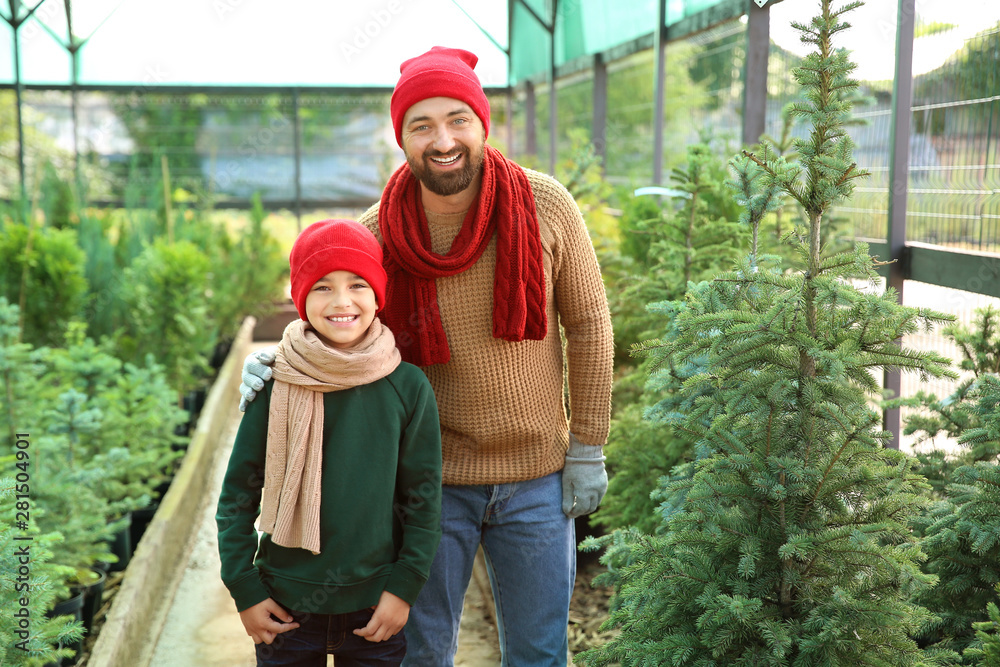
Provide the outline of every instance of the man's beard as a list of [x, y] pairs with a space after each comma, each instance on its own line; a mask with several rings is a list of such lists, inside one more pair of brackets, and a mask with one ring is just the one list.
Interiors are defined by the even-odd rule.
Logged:
[[[474, 154], [464, 143], [458, 143], [456, 149], [446, 154], [431, 150], [426, 151], [417, 159], [407, 153], [406, 159], [414, 176], [432, 193], [442, 196], [449, 196], [457, 194], [468, 188], [481, 170], [484, 157], [484, 143], [478, 152]], [[433, 157], [444, 157], [455, 155], [456, 151], [463, 154], [464, 164], [460, 170], [442, 173], [435, 172], [425, 164]]]

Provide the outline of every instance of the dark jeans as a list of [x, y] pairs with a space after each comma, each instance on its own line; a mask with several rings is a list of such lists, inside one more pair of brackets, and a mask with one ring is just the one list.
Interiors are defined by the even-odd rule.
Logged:
[[353, 630], [365, 627], [373, 615], [373, 609], [364, 610], [342, 614], [312, 614], [289, 610], [296, 622], [300, 623], [300, 627], [278, 635], [272, 644], [256, 644], [257, 667], [326, 667], [326, 654], [334, 654], [336, 667], [378, 667], [399, 666], [407, 650], [403, 631], [385, 641], [375, 643], [353, 634]]
[[464, 599], [471, 578], [476, 551], [482, 544], [494, 599], [503, 667], [565, 667], [567, 658], [569, 607], [575, 578], [576, 546], [573, 521], [562, 512], [562, 472], [556, 472], [540, 479], [495, 485], [443, 486], [441, 524], [443, 533], [428, 579], [412, 609], [405, 630], [409, 650], [404, 665], [408, 667], [453, 667]]

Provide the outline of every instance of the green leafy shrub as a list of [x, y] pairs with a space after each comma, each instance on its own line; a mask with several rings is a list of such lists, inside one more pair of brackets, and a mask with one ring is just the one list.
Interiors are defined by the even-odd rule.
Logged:
[[[139, 296], [129, 282], [137, 270], [147, 271], [146, 279], [160, 279], [148, 272], [148, 262], [135, 264], [156, 243], [184, 248], [195, 246], [207, 257], [209, 269], [196, 282], [204, 288], [205, 313], [199, 326], [209, 352], [216, 341], [230, 341], [247, 315], [265, 317], [281, 295], [281, 286], [287, 274], [287, 259], [276, 239], [264, 226], [265, 214], [259, 196], [255, 198], [247, 225], [230, 231], [223, 223], [211, 221], [210, 211], [179, 207], [171, 213], [172, 224], [168, 229], [152, 210], [131, 210], [117, 216], [81, 212], [78, 230], [79, 243], [86, 253], [85, 273], [90, 288], [84, 314], [90, 336], [96, 339], [121, 337], [125, 359], [139, 359], [144, 351], [135, 345], [137, 328], [134, 307]], [[166, 358], [159, 353], [155, 356], [162, 361]]]
[[[167, 382], [163, 368], [148, 356], [143, 366], [121, 361], [111, 354], [107, 344], [99, 345], [84, 336], [83, 324], [71, 325], [63, 348], [49, 350], [44, 358], [53, 372], [49, 384], [53, 392], [64, 392], [53, 400], [63, 402], [70, 396], [90, 406], [94, 426], [75, 439], [76, 456], [88, 462], [86, 466], [102, 472], [90, 482], [98, 495], [109, 502], [114, 518], [149, 505], [154, 489], [170, 478], [176, 461], [182, 454], [173, 447], [183, 440], [174, 434], [175, 428], [186, 421], [186, 413], [176, 405], [175, 394]], [[69, 426], [59, 426], [60, 431], [69, 430]], [[67, 417], [56, 416], [56, 422]]]
[[119, 527], [110, 522], [122, 515], [109, 501], [98, 493], [99, 482], [110, 472], [97, 466], [88, 455], [90, 437], [100, 430], [102, 416], [101, 411], [93, 407], [85, 394], [70, 388], [58, 396], [57, 401], [41, 415], [44, 433], [37, 438], [37, 460], [35, 472], [36, 489], [34, 501], [40, 509], [38, 524], [42, 532], [58, 532], [64, 537], [54, 554], [53, 562], [72, 568], [76, 582], [86, 582], [91, 567], [99, 562], [115, 562], [108, 543]]
[[218, 324], [220, 337], [224, 340], [232, 340], [246, 316], [264, 317], [273, 311], [273, 305], [281, 295], [278, 289], [287, 275], [288, 265], [287, 259], [276, 238], [267, 231], [263, 223], [266, 216], [259, 196], [255, 194], [248, 227], [240, 233], [235, 241], [230, 241], [229, 235], [224, 234], [220, 243], [216, 244], [213, 253], [209, 300], [213, 317]]
[[75, 231], [44, 227], [38, 228], [8, 221], [3, 227], [0, 237], [0, 295], [22, 308], [21, 338], [36, 345], [56, 344], [61, 340], [66, 322], [79, 316], [82, 311], [87, 286], [84, 274], [84, 256], [77, 244]]
[[689, 453], [689, 442], [664, 434], [663, 425], [650, 422], [645, 417], [644, 405], [632, 403], [624, 407], [616, 413], [605, 449], [610, 474], [608, 489], [599, 509], [591, 518], [592, 524], [613, 528], [633, 525], [645, 532], [653, 533], [661, 523], [655, 511], [656, 503], [649, 497], [658, 479], [670, 473], [671, 469]]
[[987, 620], [987, 606], [999, 602], [995, 589], [1000, 582], [1000, 471], [996, 464], [980, 462], [974, 465], [959, 467], [947, 489], [947, 498], [936, 502], [925, 515], [913, 520], [923, 533], [921, 546], [927, 555], [926, 571], [939, 578], [937, 584], [916, 596], [916, 602], [929, 609], [935, 616], [916, 633], [924, 641], [961, 652], [975, 644], [973, 624]]
[[0, 296], [0, 368], [0, 382], [2, 382], [2, 410], [0, 410], [0, 424], [7, 442], [13, 444], [16, 440], [16, 434], [23, 426], [34, 422], [33, 415], [37, 414], [40, 405], [44, 399], [40, 395], [42, 387], [39, 379], [44, 371], [43, 354], [35, 350], [33, 345], [20, 341], [19, 310], [15, 305], [11, 305], [5, 297]]
[[619, 219], [620, 240], [620, 250], [623, 255], [644, 266], [650, 262], [649, 251], [653, 239], [645, 228], [661, 219], [661, 205], [654, 196], [633, 196], [630, 192], [625, 198], [622, 213]]
[[144, 359], [149, 354], [165, 368], [171, 386], [181, 395], [203, 383], [207, 367], [207, 358], [215, 342], [207, 297], [210, 264], [208, 256], [191, 242], [183, 241], [172, 244], [161, 238], [148, 247], [126, 271], [125, 302], [132, 311], [126, 334], [120, 341], [125, 358], [131, 361]]
[[186, 421], [187, 413], [172, 402], [173, 391], [167, 382], [164, 370], [149, 357], [143, 367], [126, 362], [116, 380], [97, 395], [97, 400], [102, 404], [104, 417], [100, 434], [101, 450], [95, 457], [95, 465], [109, 471], [100, 488], [102, 495], [113, 502], [126, 503], [129, 510], [141, 508], [147, 505], [156, 488], [169, 481], [183, 452], [174, 446], [184, 441], [175, 434], [175, 429]]
[[46, 225], [59, 229], [73, 228], [78, 221], [77, 214], [78, 207], [76, 194], [70, 180], [63, 177], [56, 168], [51, 161], [47, 161], [42, 168], [42, 180], [39, 186], [40, 191], [39, 207]]
[[32, 516], [43, 534], [58, 533], [61, 538], [54, 550], [53, 562], [66, 567], [75, 576], [82, 576], [90, 565], [109, 556], [108, 547], [100, 541], [108, 534], [106, 524], [111, 512], [106, 503], [96, 496], [92, 488], [93, 476], [81, 476], [79, 470], [88, 462], [82, 439], [98, 430], [100, 413], [86, 403], [86, 395], [74, 389], [60, 390], [58, 384], [65, 376], [50, 365], [48, 348], [34, 349], [32, 345], [18, 341], [18, 308], [0, 297], [0, 373], [6, 398], [3, 419], [10, 438], [1, 456], [15, 456], [16, 435], [30, 425], [34, 450], [31, 457], [32, 501], [37, 511]]
[[68, 568], [79, 582], [84, 582], [93, 563], [114, 561], [106, 541], [121, 528], [121, 520], [128, 511], [149, 505], [153, 488], [168, 478], [179, 454], [170, 446], [178, 441], [173, 429], [187, 417], [176, 405], [176, 394], [167, 383], [163, 369], [148, 359], [143, 367], [121, 362], [85, 336], [83, 323], [70, 323], [63, 348], [36, 348], [16, 340], [17, 308], [0, 299], [0, 371], [5, 395], [19, 397], [5, 404], [4, 424], [11, 437], [25, 424], [31, 424], [35, 451], [33, 500], [39, 510], [37, 521], [42, 533], [58, 533], [62, 540], [54, 546], [52, 561]]
[[88, 295], [82, 318], [86, 322], [89, 335], [93, 338], [112, 337], [128, 315], [122, 301], [123, 267], [127, 265], [118, 255], [118, 250], [111, 238], [113, 231], [110, 215], [81, 213], [77, 230], [78, 242], [85, 257], [84, 273], [88, 287]]

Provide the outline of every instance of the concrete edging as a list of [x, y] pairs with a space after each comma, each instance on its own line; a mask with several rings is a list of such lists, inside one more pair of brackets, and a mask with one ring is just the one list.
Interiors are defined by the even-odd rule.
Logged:
[[187, 556], [198, 527], [199, 508], [203, 501], [202, 494], [219, 448], [222, 432], [231, 420], [233, 406], [239, 403], [239, 386], [243, 362], [253, 338], [256, 320], [248, 316], [244, 321], [209, 393], [181, 465], [153, 518], [136, 548], [87, 664], [102, 667], [146, 667], [151, 661], [164, 621], [184, 572]]

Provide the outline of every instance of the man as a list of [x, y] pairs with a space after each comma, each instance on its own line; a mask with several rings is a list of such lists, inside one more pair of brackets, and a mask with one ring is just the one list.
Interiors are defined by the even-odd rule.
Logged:
[[[503, 664], [519, 667], [561, 667], [566, 664], [568, 612], [575, 576], [574, 518], [595, 511], [608, 485], [601, 451], [608, 434], [613, 351], [610, 316], [596, 256], [579, 209], [566, 189], [549, 176], [521, 168], [488, 145], [490, 107], [474, 69], [478, 57], [464, 50], [436, 47], [404, 63], [389, 106], [394, 129], [408, 161], [391, 176], [380, 201], [359, 218], [383, 243], [388, 282], [384, 320], [394, 334], [403, 358], [422, 367], [435, 391], [442, 426], [442, 538], [429, 579], [416, 602], [406, 629], [408, 665], [427, 667], [453, 665], [463, 601], [478, 546], [483, 547], [495, 600]], [[248, 357], [244, 382], [258, 388], [269, 370]], [[567, 369], [570, 415], [568, 422], [564, 397], [564, 356]], [[253, 387], [241, 387], [245, 397], [252, 398]], [[565, 333], [565, 356], [559, 328]]]

